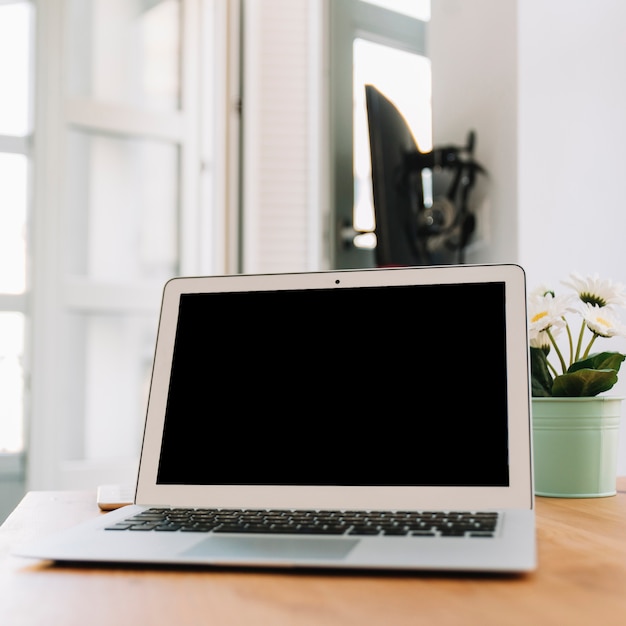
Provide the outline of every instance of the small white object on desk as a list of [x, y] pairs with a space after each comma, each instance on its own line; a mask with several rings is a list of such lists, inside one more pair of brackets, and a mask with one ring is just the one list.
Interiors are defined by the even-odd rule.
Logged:
[[97, 503], [99, 508], [104, 511], [110, 511], [134, 503], [135, 491], [135, 486], [108, 484], [99, 486], [97, 490]]

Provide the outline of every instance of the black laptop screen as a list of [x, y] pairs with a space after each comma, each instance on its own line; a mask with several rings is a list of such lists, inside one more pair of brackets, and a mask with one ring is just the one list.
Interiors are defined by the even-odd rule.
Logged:
[[482, 283], [198, 294], [182, 294], [158, 475], [159, 484], [290, 485], [505, 486], [509, 484], [504, 283]]

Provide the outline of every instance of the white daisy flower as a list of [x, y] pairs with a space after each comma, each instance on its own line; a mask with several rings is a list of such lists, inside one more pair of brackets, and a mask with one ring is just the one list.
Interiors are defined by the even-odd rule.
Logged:
[[574, 289], [583, 303], [595, 305], [602, 307], [610, 305], [626, 306], [626, 288], [620, 283], [616, 283], [609, 279], [600, 279], [597, 274], [585, 278], [576, 273], [571, 273], [569, 281], [561, 281], [564, 285]]
[[582, 311], [582, 314], [589, 329], [596, 335], [607, 338], [615, 336], [626, 337], [626, 328], [611, 309], [593, 304], [586, 303]]
[[[571, 288], [575, 293], [556, 296], [554, 291], [546, 285], [539, 286], [528, 294], [528, 335], [531, 349], [541, 351], [544, 355], [532, 353], [531, 370], [533, 381], [533, 394], [538, 393], [551, 395], [554, 390], [552, 383], [560, 376], [555, 366], [548, 358], [557, 359], [561, 374], [568, 374], [572, 380], [581, 384], [581, 395], [592, 396], [612, 388], [622, 361], [626, 356], [618, 352], [608, 352], [609, 358], [600, 360], [601, 364], [595, 366], [596, 360], [586, 361], [585, 366], [570, 372], [572, 365], [588, 359], [591, 350], [598, 337], [609, 338], [616, 336], [626, 338], [626, 327], [617, 316], [621, 308], [626, 310], [626, 289], [622, 284], [600, 279], [596, 274], [586, 278], [574, 273], [563, 284]], [[603, 375], [598, 376], [588, 370], [599, 367], [614, 370], [615, 377], [611, 382]], [[575, 335], [567, 317], [579, 318]], [[563, 341], [556, 337], [563, 329], [566, 335]], [[546, 367], [554, 379], [546, 375]], [[564, 389], [560, 388], [556, 390], [558, 396]]]
[[532, 339], [536, 339], [540, 333], [550, 330], [554, 337], [566, 325], [564, 317], [567, 312], [573, 311], [571, 296], [555, 296], [549, 291], [543, 295], [535, 293], [528, 298], [529, 330]]
[[529, 330], [529, 341], [530, 347], [537, 348], [547, 352], [551, 346], [551, 342], [548, 333], [545, 331]]
[[551, 287], [546, 284], [541, 284], [534, 289], [530, 292], [529, 297], [532, 298], [536, 296], [541, 297], [541, 298], [549, 294], [551, 294], [554, 298], [555, 294], [554, 291]]

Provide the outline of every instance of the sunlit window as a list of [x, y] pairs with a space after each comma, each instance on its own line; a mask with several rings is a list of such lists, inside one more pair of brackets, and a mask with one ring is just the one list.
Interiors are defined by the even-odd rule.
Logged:
[[25, 294], [27, 287], [27, 221], [29, 194], [30, 143], [27, 137], [31, 131], [31, 56], [32, 4], [25, 2], [0, 3], [0, 83], [3, 87], [0, 104], [0, 453], [17, 453], [24, 449], [24, 354], [26, 321]]
[[69, 95], [151, 110], [170, 111], [177, 109], [180, 103], [180, 42], [181, 0], [162, 0], [156, 2], [141, 0], [68, 0], [68, 25], [69, 47], [72, 52], [68, 57], [68, 79]]
[[[213, 144], [215, 108], [213, 84], [220, 61], [213, 59], [226, 48], [226, 39], [214, 37], [216, 25], [226, 25], [225, 3], [208, 0], [0, 0], [0, 339], [0, 482], [10, 474], [23, 473], [31, 488], [79, 488], [109, 481], [132, 482], [136, 474], [163, 284], [173, 276], [184, 273], [211, 273], [218, 260], [207, 224], [213, 219], [215, 189]], [[200, 205], [201, 178], [209, 192]], [[216, 212], [226, 203], [215, 200]]]
[[67, 0], [65, 19], [67, 35], [67, 98], [81, 123], [68, 124], [64, 140], [64, 169], [63, 274], [68, 277], [71, 305], [63, 310], [68, 335], [67, 370], [78, 388], [66, 417], [80, 433], [67, 448], [72, 460], [85, 466], [96, 460], [134, 458], [138, 454], [158, 312], [158, 294], [164, 282], [181, 271], [183, 191], [182, 180], [185, 135], [179, 134], [181, 118], [193, 123], [183, 105], [182, 80], [183, 7], [190, 5], [180, 0]]
[[6, 4], [0, 3], [0, 83], [2, 87], [2, 96], [0, 100], [0, 135], [24, 136], [29, 132], [30, 90], [30, 39], [32, 6], [26, 1]]
[[430, 4], [431, 0], [363, 0], [368, 3], [376, 5], [389, 10], [421, 20], [430, 20]]
[[0, 405], [0, 453], [17, 452], [23, 449], [23, 393], [24, 385], [22, 364], [24, 345], [24, 315], [20, 313], [0, 312], [0, 396], [1, 400]]
[[0, 231], [0, 293], [11, 294], [23, 293], [25, 289], [26, 255], [26, 215], [27, 193], [27, 172], [28, 160], [25, 155], [0, 153]]
[[163, 283], [178, 271], [178, 152], [175, 145], [143, 138], [114, 137], [94, 132], [73, 131], [68, 136], [69, 188], [70, 192], [68, 204], [70, 232], [67, 241], [68, 273], [93, 279], [112, 281], [152, 280]]

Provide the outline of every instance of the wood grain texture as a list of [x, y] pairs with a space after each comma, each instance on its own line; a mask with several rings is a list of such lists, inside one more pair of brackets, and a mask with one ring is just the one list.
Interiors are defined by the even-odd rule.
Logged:
[[596, 625], [623, 625], [626, 621], [626, 478], [618, 479], [618, 496], [595, 499], [564, 499], [536, 498], [539, 569], [531, 575], [509, 576], [405, 574], [338, 574], [280, 571], [252, 571], [101, 567], [92, 568], [62, 567], [11, 556], [12, 546], [52, 529], [71, 525], [99, 514], [92, 492], [30, 492], [0, 529], [0, 623], [4, 626], [78, 626], [108, 624], [119, 626], [143, 624], [284, 626], [451, 625]]

